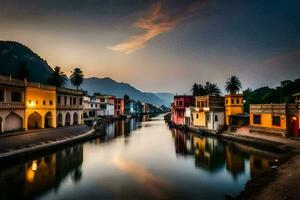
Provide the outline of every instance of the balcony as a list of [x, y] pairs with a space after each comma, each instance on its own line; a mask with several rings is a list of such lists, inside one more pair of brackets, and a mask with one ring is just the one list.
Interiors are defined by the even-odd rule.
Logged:
[[0, 108], [3, 109], [25, 109], [25, 103], [21, 102], [0, 102]]
[[83, 109], [83, 105], [69, 105], [57, 104], [56, 107], [57, 109], [66, 110], [82, 110]]

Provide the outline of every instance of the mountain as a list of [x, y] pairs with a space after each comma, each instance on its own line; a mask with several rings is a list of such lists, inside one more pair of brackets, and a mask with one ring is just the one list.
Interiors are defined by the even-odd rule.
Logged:
[[126, 93], [131, 98], [135, 100], [139, 100], [143, 102], [146, 102], [154, 104], [163, 105], [169, 105], [169, 99], [164, 97], [168, 97], [167, 93], [160, 93], [158, 94], [163, 94], [165, 95], [161, 95], [161, 98], [154, 93], [148, 92], [143, 92], [130, 85], [127, 83], [119, 82], [115, 81], [110, 78], [106, 77], [107, 78], [100, 78], [92, 77], [90, 78], [84, 78], [83, 84], [81, 86], [82, 89], [87, 91], [91, 95], [95, 93], [96, 92], [98, 92], [102, 94], [109, 94], [114, 95], [118, 97], [123, 97]]
[[161, 92], [163, 93], [155, 93], [155, 95], [159, 97], [159, 98], [164, 100], [167, 104], [166, 105], [168, 106], [173, 102], [174, 98], [174, 94], [165, 92]]
[[[35, 53], [30, 49], [24, 45], [20, 43], [12, 41], [0, 41], [0, 74], [9, 76], [10, 75], [13, 77], [18, 78], [18, 74], [23, 63], [25, 63], [30, 75], [29, 81], [36, 82], [45, 83], [48, 79], [53, 70], [48, 64], [46, 60], [45, 60]], [[126, 94], [130, 96], [130, 98], [144, 102], [161, 105], [170, 106], [170, 98], [173, 94], [163, 93], [159, 93], [143, 92], [126, 83], [117, 82], [109, 78], [97, 78], [93, 77], [91, 78], [85, 78], [82, 85], [80, 87], [87, 91], [91, 95], [96, 92], [104, 94], [109, 94], [117, 96], [122, 97]], [[68, 81], [67, 87], [72, 87]]]
[[48, 79], [53, 69], [48, 65], [46, 61], [39, 56], [27, 47], [24, 45], [17, 42], [9, 41], [0, 41], [0, 74], [11, 76], [17, 78], [21, 63], [26, 63], [29, 72], [31, 76], [29, 81], [44, 83]]

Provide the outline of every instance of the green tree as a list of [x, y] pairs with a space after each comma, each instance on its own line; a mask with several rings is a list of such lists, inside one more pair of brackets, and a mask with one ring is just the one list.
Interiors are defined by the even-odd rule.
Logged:
[[197, 96], [198, 94], [198, 84], [197, 83], [193, 83], [195, 84], [193, 85], [191, 90], [193, 95], [193, 96]]
[[62, 71], [61, 72], [61, 68], [58, 66], [57, 65], [54, 69], [54, 70], [51, 75], [48, 81], [49, 84], [54, 85], [57, 87], [59, 87], [64, 86], [68, 78], [67, 78], [66, 74]]
[[225, 90], [231, 94], [236, 94], [242, 89], [242, 85], [241, 82], [237, 76], [231, 76], [227, 81], [225, 86]]
[[80, 85], [82, 84], [84, 75], [81, 69], [80, 68], [76, 68], [72, 71], [70, 72], [72, 73], [70, 77], [71, 83], [75, 86], [76, 86], [78, 92], [78, 90]]
[[18, 72], [17, 74], [17, 78], [22, 79], [22, 80], [25, 79], [30, 80], [31, 78], [31, 73], [26, 62], [22, 62], [19, 66]]

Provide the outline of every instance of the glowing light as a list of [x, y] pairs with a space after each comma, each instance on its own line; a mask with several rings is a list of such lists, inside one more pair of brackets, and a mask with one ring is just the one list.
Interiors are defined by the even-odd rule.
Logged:
[[37, 162], [35, 159], [32, 164], [31, 169], [34, 171], [36, 171], [38, 167]]
[[30, 107], [34, 107], [35, 106], [35, 102], [30, 100], [29, 99], [28, 106]]
[[291, 120], [295, 120], [296, 122], [297, 118], [295, 116], [291, 118], [293, 119]]

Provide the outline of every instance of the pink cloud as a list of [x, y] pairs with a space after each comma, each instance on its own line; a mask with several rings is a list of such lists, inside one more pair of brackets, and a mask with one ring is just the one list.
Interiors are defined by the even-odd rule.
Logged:
[[176, 27], [179, 23], [186, 19], [190, 16], [200, 8], [204, 1], [196, 1], [191, 3], [182, 10], [176, 14], [172, 14], [168, 9], [164, 9], [162, 1], [160, 1], [152, 6], [147, 12], [144, 17], [138, 19], [134, 25], [135, 27], [144, 31], [143, 33], [133, 36], [128, 39], [124, 42], [115, 45], [108, 48], [114, 51], [122, 52], [123, 53], [128, 54], [138, 50], [144, 48], [149, 41], [159, 35], [170, 31]]

